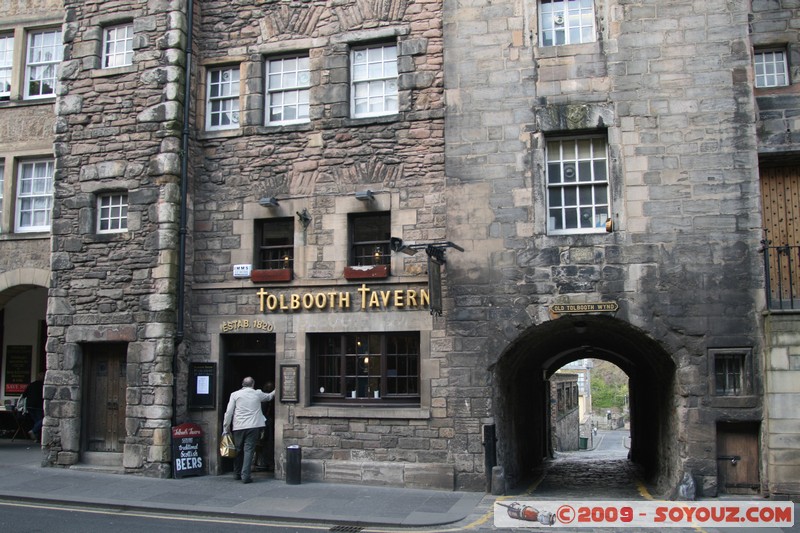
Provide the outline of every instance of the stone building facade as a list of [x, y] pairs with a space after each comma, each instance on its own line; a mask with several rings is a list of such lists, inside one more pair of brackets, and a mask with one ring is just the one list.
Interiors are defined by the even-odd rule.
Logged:
[[[797, 180], [793, 115], [797, 102], [796, 66], [776, 78], [763, 75], [793, 65], [797, 53], [796, 6], [790, 2], [560, 2], [528, 1], [445, 4], [446, 140], [448, 199], [478, 198], [448, 217], [448, 237], [465, 244], [468, 254], [455, 258], [448, 281], [454, 308], [449, 324], [459, 335], [454, 351], [490, 370], [491, 381], [478, 369], [472, 380], [489, 385], [500, 458], [509, 479], [520, 479], [545, 451], [545, 430], [533, 414], [544, 400], [533, 385], [565, 363], [583, 356], [606, 359], [623, 368], [631, 379], [632, 457], [645, 466], [666, 494], [684, 471], [692, 474], [702, 495], [730, 492], [797, 493], [796, 418], [787, 407], [798, 400], [793, 363], [797, 349], [797, 318], [788, 310], [779, 315], [765, 302], [765, 273], [761, 240], [767, 223], [762, 195], [766, 164], [778, 162], [791, 177], [780, 188], [789, 197], [791, 179]], [[797, 218], [797, 200], [786, 202], [790, 220]], [[797, 245], [797, 234], [785, 229], [789, 245]]]
[[[51, 249], [44, 449], [52, 466], [100, 461], [132, 473], [170, 475], [170, 426], [195, 421], [205, 430], [210, 474], [231, 469], [214, 452], [227, 397], [247, 374], [277, 389], [272, 450], [280, 478], [286, 445], [303, 447], [303, 475], [314, 479], [477, 490], [485, 487], [483, 428], [496, 427], [498, 462], [510, 482], [519, 484], [552, 451], [548, 379], [564, 364], [583, 358], [609, 359], [630, 376], [632, 459], [642, 464], [658, 492], [669, 494], [685, 471], [694, 475], [703, 496], [726, 492], [797, 493], [797, 354], [796, 313], [773, 309], [761, 247], [767, 216], [763, 183], [796, 179], [794, 123], [796, 68], [787, 69], [783, 85], [764, 80], [763, 68], [797, 64], [797, 13], [791, 2], [506, 0], [492, 2], [317, 0], [246, 2], [107, 2], [65, 1], [64, 48], [55, 124], [56, 172]], [[735, 470], [719, 457], [739, 456]]]
[[580, 449], [580, 431], [581, 423], [579, 411], [578, 376], [574, 374], [559, 372], [550, 377], [550, 424], [552, 435], [552, 451], [574, 451]]
[[[54, 77], [61, 49], [59, 33], [64, 16], [61, 1], [20, 2], [4, 4], [0, 15], [0, 394], [4, 403], [12, 403], [39, 372], [45, 371], [47, 290], [50, 284], [50, 210], [54, 169], [53, 137], [55, 94]], [[34, 49], [40, 53], [36, 66], [26, 59]]]

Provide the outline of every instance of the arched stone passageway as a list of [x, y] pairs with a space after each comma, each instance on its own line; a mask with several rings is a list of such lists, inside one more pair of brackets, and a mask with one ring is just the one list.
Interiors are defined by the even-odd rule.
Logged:
[[531, 328], [518, 338], [504, 353], [493, 368], [495, 381], [495, 413], [498, 461], [504, 468], [507, 482], [511, 487], [523, 483], [550, 454], [548, 378], [559, 368], [577, 359], [594, 358], [607, 360], [621, 368], [629, 376], [631, 419], [631, 460], [639, 465], [647, 479], [659, 491], [664, 491], [673, 483], [678, 467], [678, 426], [674, 404], [675, 365], [669, 354], [646, 334], [623, 321], [603, 315], [580, 315], [563, 317]]

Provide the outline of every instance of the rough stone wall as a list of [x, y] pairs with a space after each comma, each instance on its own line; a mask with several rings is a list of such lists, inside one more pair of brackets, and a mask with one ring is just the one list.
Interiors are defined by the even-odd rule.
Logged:
[[[616, 317], [646, 332], [671, 354], [677, 370], [674, 394], [677, 411], [676, 438], [659, 451], [679, 470], [686, 466], [702, 476], [715, 476], [714, 437], [708, 426], [731, 411], [708, 407], [708, 347], [749, 345], [760, 351], [759, 197], [747, 3], [716, 1], [617, 2], [612, 0], [595, 2], [598, 42], [545, 49], [537, 46], [536, 1], [451, 3], [445, 17], [448, 114], [446, 123], [448, 198], [476, 198], [448, 219], [448, 237], [468, 245], [462, 261], [485, 266], [450, 272], [456, 310], [447, 327], [461, 336], [454, 351], [465, 354], [463, 368], [490, 367], [520, 332], [550, 318], [545, 307], [555, 301], [619, 301], [621, 308]], [[542, 161], [546, 135], [583, 133], [587, 131], [608, 132], [613, 234], [547, 236]], [[761, 416], [757, 407], [744, 414], [756, 420]]]
[[756, 89], [757, 109], [757, 126], [760, 154], [776, 160], [786, 161], [787, 154], [791, 153], [793, 158], [800, 147], [800, 126], [797, 116], [800, 105], [800, 89], [797, 83], [800, 79], [800, 34], [796, 27], [796, 21], [800, 14], [795, 2], [788, 1], [752, 0], [751, 41], [754, 48], [785, 48], [788, 55], [790, 85], [782, 87]]
[[[52, 246], [53, 285], [49, 303], [48, 381], [56, 386], [50, 391], [44, 439], [50, 449], [49, 462], [65, 466], [79, 461], [83, 357], [82, 347], [91, 342], [123, 341], [128, 343], [126, 430], [123, 465], [126, 469], [158, 476], [168, 475], [176, 309], [175, 299], [177, 258], [182, 80], [186, 41], [185, 2], [92, 2], [66, 1], [65, 51], [57, 109], [56, 140], [57, 165]], [[133, 19], [135, 57], [133, 66], [100, 71], [102, 26]], [[128, 192], [128, 232], [102, 235], [95, 232], [95, 201], [98, 192], [119, 190]]]
[[[256, 293], [260, 286], [233, 278], [232, 264], [253, 263], [254, 221], [274, 216], [293, 217], [305, 208], [312, 218], [307, 230], [296, 222], [293, 281], [278, 287], [266, 285], [271, 293], [352, 290], [342, 276], [347, 265], [348, 217], [349, 212], [391, 211], [392, 234], [411, 242], [445, 239], [443, 54], [441, 2], [398, 0], [384, 2], [344, 1], [241, 2], [236, 10], [227, 2], [201, 1], [197, 37], [201, 70], [220, 65], [238, 65], [243, 79], [239, 130], [200, 133], [198, 141], [202, 149], [196, 168], [193, 238], [192, 361], [221, 360], [218, 322], [234, 317], [259, 316], [274, 326], [277, 337], [277, 363], [299, 363], [305, 392], [312, 372], [304, 338], [307, 332], [412, 331], [431, 332], [429, 310], [378, 313], [334, 312], [258, 315]], [[453, 488], [456, 467], [473, 473], [472, 455], [481, 444], [469, 448], [446, 408], [448, 390], [423, 384], [424, 408], [388, 417], [369, 409], [346, 408], [335, 417], [327, 418], [324, 407], [304, 405], [308, 392], [299, 406], [276, 404], [276, 467], [280, 477], [283, 463], [279, 456], [289, 443], [303, 447], [304, 478]], [[399, 111], [395, 116], [350, 119], [349, 54], [352, 46], [378, 41], [398, 43]], [[293, 53], [309, 54], [311, 78], [309, 123], [277, 127], [264, 125], [264, 60]], [[425, 283], [425, 255], [393, 259], [388, 287]], [[434, 334], [436, 346], [422, 350], [437, 353], [422, 363], [426, 381], [437, 378], [448, 339], [440, 332]], [[367, 189], [374, 191], [376, 200], [366, 205], [354, 198], [353, 192]], [[268, 210], [257, 203], [264, 196], [278, 196], [280, 207]], [[215, 432], [219, 421], [207, 412], [199, 421]], [[462, 454], [470, 458], [469, 464], [458, 463]]]

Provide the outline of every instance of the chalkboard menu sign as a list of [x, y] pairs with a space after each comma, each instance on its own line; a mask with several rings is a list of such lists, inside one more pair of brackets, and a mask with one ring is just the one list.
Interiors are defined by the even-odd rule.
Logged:
[[204, 462], [201, 454], [202, 436], [202, 430], [199, 425], [191, 423], [184, 423], [184, 424], [172, 427], [172, 442], [173, 478], [181, 478], [189, 476], [204, 474]]
[[189, 409], [215, 409], [216, 374], [217, 363], [209, 362], [196, 362], [189, 365]]
[[31, 368], [33, 347], [29, 345], [9, 345], [6, 349], [5, 390], [5, 394], [20, 394], [24, 392], [27, 386], [31, 381]]

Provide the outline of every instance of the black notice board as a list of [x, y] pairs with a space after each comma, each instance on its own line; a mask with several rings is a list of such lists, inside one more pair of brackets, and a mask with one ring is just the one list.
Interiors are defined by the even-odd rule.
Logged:
[[187, 476], [200, 475], [204, 475], [204, 461], [201, 454], [202, 446], [202, 429], [199, 425], [191, 423], [185, 423], [181, 425], [172, 427], [172, 452], [173, 478], [182, 478]]
[[189, 364], [189, 384], [188, 391], [189, 395], [188, 406], [191, 409], [215, 409], [216, 381], [217, 364], [213, 362], [197, 362]]

